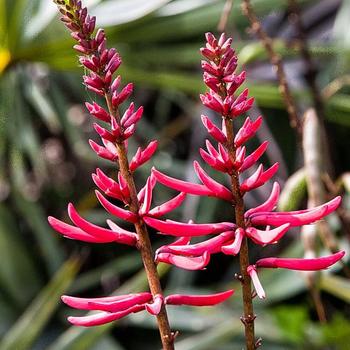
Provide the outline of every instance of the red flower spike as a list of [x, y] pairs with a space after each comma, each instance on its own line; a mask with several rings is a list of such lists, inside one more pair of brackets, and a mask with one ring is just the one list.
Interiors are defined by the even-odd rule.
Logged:
[[230, 290], [223, 292], [214, 294], [206, 295], [190, 295], [176, 294], [165, 297], [165, 303], [169, 305], [178, 305], [201, 306], [212, 306], [216, 305], [225, 301], [229, 298], [234, 294], [234, 290]]
[[181, 237], [190, 236], [192, 237], [197, 236], [220, 233], [225, 231], [232, 230], [235, 226], [235, 224], [227, 222], [207, 224], [190, 224], [178, 222], [170, 220], [162, 221], [154, 218], [148, 217], [143, 217], [146, 224], [160, 231], [161, 234], [166, 234], [174, 236], [183, 236]]
[[151, 303], [146, 303], [145, 306], [146, 311], [152, 315], [156, 316], [157, 315], [159, 314], [164, 303], [164, 298], [162, 295], [158, 294], [156, 294], [153, 298], [153, 302]]
[[132, 223], [136, 223], [139, 219], [137, 215], [127, 210], [120, 208], [117, 206], [108, 201], [100, 192], [96, 190], [95, 193], [97, 198], [101, 204], [110, 214], [127, 221]]
[[234, 256], [238, 254], [240, 250], [242, 241], [245, 235], [244, 229], [240, 228], [237, 228], [235, 232], [235, 236], [234, 240], [231, 244], [227, 245], [223, 245], [221, 248], [221, 250], [224, 254], [229, 255], [234, 255]]
[[345, 254], [344, 250], [331, 255], [318, 258], [309, 259], [297, 258], [264, 258], [257, 261], [255, 265], [260, 268], [282, 268], [294, 270], [309, 271], [314, 271], [328, 268], [329, 267], [339, 261]]
[[210, 255], [208, 252], [204, 252], [204, 254], [200, 256], [192, 257], [177, 255], [169, 253], [161, 253], [157, 254], [155, 260], [157, 263], [160, 262], [167, 263], [186, 270], [202, 270], [209, 264], [210, 260]]
[[256, 267], [255, 265], [251, 265], [247, 267], [247, 272], [248, 274], [252, 280], [254, 287], [255, 290], [257, 294], [260, 299], [265, 299], [266, 295], [261, 283], [257, 274]]

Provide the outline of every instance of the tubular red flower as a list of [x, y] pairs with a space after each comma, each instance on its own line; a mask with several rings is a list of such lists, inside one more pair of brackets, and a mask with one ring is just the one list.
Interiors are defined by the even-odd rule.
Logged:
[[262, 155], [263, 155], [266, 150], [268, 146], [268, 141], [265, 141], [253, 152], [247, 157], [244, 160], [242, 165], [239, 169], [240, 172], [243, 172], [248, 169], [257, 162]]
[[146, 162], [152, 157], [156, 150], [159, 143], [155, 140], [149, 143], [147, 147], [143, 150], [139, 147], [135, 155], [132, 159], [129, 165], [130, 171], [134, 171], [139, 167]]
[[227, 222], [207, 224], [192, 224], [184, 223], [168, 220], [162, 221], [154, 218], [148, 217], [143, 217], [146, 224], [160, 231], [160, 233], [176, 236], [199, 236], [203, 235], [220, 233], [225, 231], [232, 230], [235, 226], [235, 224]]
[[265, 230], [259, 230], [253, 227], [250, 227], [246, 228], [245, 232], [247, 236], [251, 238], [255, 243], [263, 245], [274, 243], [281, 239], [284, 235], [289, 229], [291, 225], [287, 223], [270, 230], [270, 229], [263, 231]]
[[136, 223], [138, 220], [138, 216], [135, 214], [127, 210], [120, 208], [117, 206], [108, 201], [100, 192], [96, 190], [95, 193], [97, 198], [101, 204], [109, 213], [122, 219], [132, 223]]
[[184, 192], [189, 194], [198, 195], [215, 196], [212, 191], [209, 190], [206, 186], [198, 184], [195, 184], [188, 182], [176, 179], [166, 175], [154, 168], [152, 168], [152, 174], [156, 177], [157, 181], [166, 186], [172, 188], [181, 192]]
[[162, 307], [164, 303], [164, 298], [162, 295], [158, 294], [156, 294], [153, 298], [153, 302], [151, 303], [146, 303], [145, 306], [146, 311], [155, 316], [159, 314]]
[[227, 291], [219, 293], [207, 295], [190, 295], [176, 294], [165, 297], [165, 303], [169, 305], [179, 305], [202, 306], [211, 306], [216, 305], [225, 301], [229, 298], [234, 294], [234, 290], [227, 290]]
[[118, 312], [113, 313], [107, 312], [102, 312], [91, 315], [79, 317], [74, 317], [72, 316], [68, 317], [68, 321], [72, 324], [77, 326], [81, 326], [88, 327], [102, 325], [122, 318], [132, 313], [136, 313], [140, 311], [144, 310], [145, 306], [143, 305], [136, 305], [128, 309]]
[[332, 200], [320, 206], [310, 209], [298, 211], [290, 212], [260, 212], [251, 214], [249, 217], [250, 222], [255, 225], [279, 225], [283, 223], [288, 223], [292, 226], [299, 226], [303, 225], [310, 224], [328, 215], [332, 212], [337, 209], [341, 201], [341, 197], [337, 196]]
[[238, 147], [245, 143], [248, 140], [254, 136], [256, 132], [260, 127], [262, 123], [262, 118], [260, 115], [253, 123], [248, 116], [243, 125], [239, 130], [236, 135], [234, 140], [236, 147]]
[[221, 250], [224, 254], [229, 255], [236, 255], [239, 253], [241, 246], [242, 241], [245, 235], [245, 233], [244, 229], [240, 228], [237, 228], [235, 232], [235, 238], [233, 242], [231, 244], [227, 245], [223, 245], [221, 248]]
[[202, 169], [197, 161], [194, 161], [194, 169], [198, 177], [207, 188], [213, 193], [215, 197], [225, 199], [223, 200], [231, 201], [232, 199], [232, 192], [230, 191], [224, 186], [217, 182], [213, 179]]
[[89, 143], [91, 147], [99, 157], [103, 158], [107, 160], [113, 161], [113, 162], [117, 160], [118, 158], [117, 152], [113, 153], [108, 149], [104, 147], [99, 145], [95, 142], [93, 140], [89, 140]]
[[208, 117], [204, 115], [202, 115], [201, 118], [203, 124], [206, 128], [209, 134], [217, 141], [224, 144], [224, 142], [225, 144], [227, 139], [226, 137], [223, 133], [218, 127], [214, 125]]
[[205, 268], [209, 263], [210, 259], [210, 255], [208, 252], [204, 252], [203, 255], [193, 257], [185, 256], [178, 255], [170, 253], [160, 253], [156, 255], [155, 262], [161, 262], [170, 264], [186, 270], [201, 270]]
[[[193, 244], [188, 244], [188, 242], [184, 245], [175, 244], [171, 245], [166, 245], [166, 251], [175, 254], [180, 254], [188, 256], [196, 256], [203, 255], [205, 251], [211, 254], [217, 253], [221, 251], [222, 245], [227, 244], [235, 238], [235, 231], [226, 231], [213, 238], [204, 241], [199, 243]], [[157, 250], [162, 253], [162, 247]]]
[[260, 299], [265, 299], [266, 295], [261, 283], [257, 274], [256, 268], [254, 265], [250, 265], [249, 267], [248, 265], [247, 272], [248, 274], [252, 280], [255, 290], [257, 294]]
[[274, 182], [271, 193], [268, 199], [262, 204], [257, 207], [248, 210], [245, 214], [245, 218], [249, 218], [251, 215], [262, 212], [269, 212], [275, 209], [276, 206], [279, 198], [280, 188], [279, 184], [276, 182]]
[[74, 224], [79, 228], [84, 231], [89, 235], [96, 236], [107, 239], [114, 238], [116, 241], [131, 245], [135, 245], [136, 241], [136, 235], [128, 233], [124, 229], [123, 232], [117, 232], [106, 229], [90, 223], [84, 219], [78, 214], [71, 202], [68, 206], [68, 212], [69, 216]]
[[67, 296], [65, 295], [61, 297], [62, 301], [69, 306], [77, 309], [88, 310], [98, 310], [112, 312], [117, 312], [122, 311], [131, 307], [137, 304], [142, 304], [152, 300], [152, 294], [148, 292], [142, 292], [144, 293], [139, 293], [124, 295], [106, 297], [94, 298], [83, 298]]
[[164, 215], [172, 211], [182, 204], [183, 202], [186, 197], [186, 193], [182, 192], [180, 194], [168, 201], [160, 205], [155, 207], [148, 212], [147, 215], [150, 216], [155, 217], [159, 217]]
[[311, 271], [325, 269], [329, 267], [339, 261], [345, 255], [345, 251], [340, 251], [331, 255], [318, 258], [309, 259], [297, 258], [265, 258], [261, 259], [256, 262], [256, 267], [271, 268], [282, 268], [294, 270]]

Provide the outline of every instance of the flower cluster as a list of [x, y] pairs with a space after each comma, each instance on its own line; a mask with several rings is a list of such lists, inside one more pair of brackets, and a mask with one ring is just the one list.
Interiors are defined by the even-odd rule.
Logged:
[[[135, 231], [129, 231], [119, 226], [111, 220], [107, 220], [108, 229], [91, 223], [80, 216], [72, 204], [68, 204], [68, 213], [73, 225], [64, 222], [53, 217], [49, 217], [49, 223], [59, 233], [68, 238], [93, 243], [120, 243], [135, 247], [140, 250], [148, 275], [151, 292], [90, 299], [62, 296], [63, 302], [75, 308], [101, 311], [95, 314], [81, 317], [70, 317], [69, 321], [75, 325], [86, 326], [98, 325], [113, 321], [132, 313], [146, 310], [151, 314], [157, 316], [165, 312], [164, 305], [183, 305], [202, 306], [215, 305], [227, 299], [233, 294], [233, 290], [211, 295], [171, 295], [164, 297], [162, 293], [154, 262], [146, 258], [152, 254], [145, 222], [157, 218], [172, 211], [182, 203], [186, 195], [182, 193], [162, 204], [151, 209], [152, 192], [156, 184], [156, 177], [152, 174], [140, 190], [136, 190], [133, 173], [152, 157], [157, 147], [157, 141], [151, 141], [143, 150], [140, 146], [129, 162], [127, 140], [134, 134], [138, 121], [142, 118], [143, 107], [136, 108], [131, 102], [122, 114], [121, 107], [132, 94], [133, 84], [121, 85], [121, 77], [114, 74], [118, 69], [122, 61], [115, 48], [107, 48], [105, 32], [101, 29], [95, 30], [95, 17], [90, 17], [80, 0], [54, 0], [62, 15], [61, 19], [70, 31], [72, 36], [78, 43], [73, 47], [80, 54], [79, 61], [88, 73], [83, 78], [85, 87], [104, 98], [106, 102], [105, 108], [96, 102], [86, 104], [89, 113], [101, 123], [93, 126], [102, 141], [101, 145], [90, 139], [90, 145], [99, 157], [106, 159], [119, 165], [118, 179], [113, 179], [98, 168], [92, 176], [93, 180], [100, 191], [96, 191], [96, 197], [107, 212], [116, 217], [134, 225]], [[163, 317], [161, 333], [169, 344], [172, 340], [168, 332], [167, 318]], [[223, 223], [215, 225], [219, 231], [224, 227], [234, 227], [230, 224]], [[119, 205], [112, 203], [106, 196], [119, 201]], [[170, 344], [167, 349], [173, 348]]]
[[[245, 80], [245, 72], [236, 75], [237, 57], [231, 47], [232, 39], [227, 39], [224, 34], [218, 40], [208, 32], [206, 47], [201, 49], [201, 53], [207, 60], [202, 61], [203, 79], [209, 90], [201, 99], [204, 106], [222, 115], [222, 127], [220, 128], [206, 116], [202, 114], [202, 121], [209, 134], [217, 143], [217, 148], [210, 141], [206, 139], [206, 149], [200, 149], [200, 155], [210, 167], [227, 175], [232, 185], [232, 190], [213, 179], [204, 170], [196, 160], [194, 164], [194, 169], [201, 184], [187, 182], [173, 178], [153, 168], [153, 174], [157, 181], [168, 187], [188, 194], [221, 198], [235, 207], [247, 192], [263, 185], [272, 178], [278, 169], [278, 162], [265, 170], [262, 164], [256, 164], [267, 148], [268, 142], [264, 142], [254, 151], [248, 155], [244, 144], [255, 135], [262, 122], [261, 115], [254, 121], [248, 116], [233, 138], [233, 120], [249, 110], [253, 103], [253, 98], [248, 98], [248, 88], [236, 95], [237, 90]], [[186, 269], [193, 270], [202, 269], [209, 263], [211, 254], [222, 252], [229, 255], [238, 255], [242, 242], [245, 237], [260, 245], [274, 244], [283, 237], [290, 227], [310, 224], [327, 216], [339, 206], [341, 198], [337, 197], [321, 206], [311, 209], [288, 212], [274, 212], [279, 197], [280, 185], [275, 181], [270, 195], [264, 203], [255, 208], [245, 211], [243, 222], [239, 225], [236, 216], [236, 224], [230, 223], [201, 224], [183, 223], [168, 220], [164, 221], [153, 218], [145, 218], [146, 223], [162, 233], [179, 237], [176, 241], [158, 249], [155, 259]], [[282, 268], [298, 270], [318, 270], [327, 268], [343, 257], [344, 251], [329, 256], [313, 259], [298, 259], [266, 258], [258, 260], [255, 264], [248, 266], [247, 271], [252, 280], [259, 298], [264, 298], [265, 294], [257, 275], [257, 268]], [[216, 236], [199, 243], [190, 244], [191, 237], [209, 234]], [[245, 171], [255, 166], [255, 171], [249, 176], [242, 176]]]

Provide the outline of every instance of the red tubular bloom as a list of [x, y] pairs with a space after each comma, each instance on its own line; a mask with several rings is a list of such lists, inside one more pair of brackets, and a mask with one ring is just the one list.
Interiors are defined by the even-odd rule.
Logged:
[[169, 253], [160, 253], [156, 254], [155, 261], [164, 263], [171, 264], [180, 268], [188, 270], [201, 270], [205, 268], [209, 263], [210, 259], [210, 255], [206, 250], [202, 255], [196, 256], [185, 256]]
[[224, 292], [208, 295], [185, 295], [177, 294], [171, 295], [165, 298], [165, 303], [169, 305], [179, 305], [202, 306], [211, 306], [216, 305], [225, 301], [234, 294], [234, 290], [229, 290]]
[[273, 268], [282, 268], [294, 270], [309, 271], [313, 271], [318, 270], [325, 269], [329, 267], [339, 261], [345, 254], [344, 250], [331, 255], [318, 258], [309, 259], [295, 258], [265, 258], [261, 259], [256, 262], [256, 267]]
[[153, 218], [149, 217], [145, 217], [144, 220], [146, 224], [160, 231], [160, 233], [176, 236], [192, 236], [190, 237], [219, 233], [233, 229], [236, 225], [228, 222], [206, 224], [190, 224], [178, 222], [170, 220], [163, 221]]

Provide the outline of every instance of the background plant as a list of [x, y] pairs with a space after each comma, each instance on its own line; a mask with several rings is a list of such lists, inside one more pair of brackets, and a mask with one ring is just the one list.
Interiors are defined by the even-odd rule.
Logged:
[[[103, 222], [105, 218], [87, 188], [91, 188], [90, 177], [82, 178], [81, 173], [88, 174], [96, 165], [93, 154], [85, 145], [84, 140], [90, 136], [91, 130], [83, 125], [86, 119], [79, 104], [84, 98], [75, 58], [71, 53], [72, 42], [58, 23], [52, 20], [56, 9], [46, 1], [1, 1], [0, 21], [1, 35], [1, 61], [4, 68], [1, 78], [1, 192], [3, 200], [1, 208], [1, 251], [7, 262], [1, 269], [1, 296], [2, 333], [7, 332], [12, 341], [20, 338], [8, 331], [68, 255], [79, 249], [80, 245], [58, 239], [46, 223], [45, 214], [50, 212], [63, 217], [64, 204], [70, 199], [78, 198], [81, 212], [95, 222]], [[191, 167], [195, 149], [203, 144], [204, 134], [197, 118], [191, 118], [198, 105], [197, 96], [201, 89], [198, 47], [202, 46], [202, 32], [215, 29], [225, 2], [192, 3], [193, 8], [179, 1], [166, 2], [155, 1], [148, 12], [131, 15], [129, 11], [117, 12], [121, 14], [109, 20], [107, 34], [129, 64], [122, 73], [126, 80], [136, 82], [136, 99], [150, 110], [141, 124], [154, 137], [159, 133], [161, 142], [156, 164], [159, 169], [180, 177]], [[347, 1], [302, 1], [302, 5], [311, 52], [319, 67], [317, 79], [325, 98], [326, 118], [333, 142], [333, 157], [336, 174], [340, 175], [349, 168], [347, 149], [348, 116], [347, 89], [348, 58]], [[292, 274], [267, 274], [262, 275], [264, 285], [268, 285], [269, 303], [264, 305], [270, 312], [263, 323], [269, 330], [270, 339], [264, 339], [269, 348], [301, 348], [308, 337], [315, 348], [328, 344], [340, 347], [347, 344], [345, 330], [347, 316], [348, 286], [344, 279], [322, 275], [318, 284], [328, 293], [322, 295], [330, 317], [337, 309], [343, 316], [332, 318], [330, 326], [318, 327], [302, 280]], [[278, 90], [274, 75], [261, 44], [245, 33], [248, 24], [235, 1], [227, 27], [229, 33], [234, 25], [242, 39], [236, 44], [241, 65], [249, 65], [248, 85], [267, 118], [267, 124], [278, 144], [268, 156], [274, 160], [280, 156], [283, 160], [279, 175], [283, 180], [299, 169], [300, 160]], [[36, 332], [25, 338], [32, 342], [37, 339], [37, 347], [45, 348], [49, 342], [52, 348], [85, 349], [97, 344], [97, 348], [117, 348], [116, 338], [127, 348], [135, 347], [142, 334], [154, 335], [153, 325], [140, 318], [128, 319], [131, 345], [126, 345], [124, 324], [117, 324], [111, 334], [108, 327], [95, 331], [63, 331], [67, 327], [60, 312], [48, 322], [43, 318]], [[119, 259], [114, 249], [93, 247], [91, 252], [83, 251], [85, 262], [80, 276], [70, 288], [70, 293], [103, 294], [125, 283], [135, 285], [135, 291], [143, 288], [143, 276], [127, 281], [131, 273], [139, 269], [141, 263], [128, 251]], [[292, 89], [299, 105], [308, 105], [310, 100], [303, 78], [303, 66], [299, 64], [297, 46], [293, 45], [293, 27], [286, 19], [287, 1], [260, 1], [251, 2], [265, 27], [275, 40], [275, 48], [285, 59], [288, 76], [293, 75]], [[199, 312], [189, 309], [171, 314], [183, 335], [178, 345], [184, 348], [210, 348], [211, 344], [224, 347], [238, 346], [240, 340], [232, 330], [232, 315], [208, 310], [205, 325]], [[285, 210], [292, 210], [305, 205], [305, 182], [301, 171], [292, 176], [286, 184], [280, 205]], [[184, 274], [180, 271], [172, 271], [167, 278], [167, 291], [204, 292], [204, 276], [200, 273]], [[220, 205], [204, 199], [199, 202], [193, 199], [177, 214], [183, 221], [196, 212], [199, 219], [218, 220], [225, 215]], [[229, 260], [219, 257], [212, 263], [227, 267], [222, 279], [217, 279], [215, 267], [209, 268], [205, 275], [211, 275], [212, 290], [238, 287], [230, 282], [237, 267]], [[106, 19], [113, 1], [89, 3], [93, 12]], [[286, 255], [300, 255], [303, 248], [292, 243], [286, 244]], [[348, 177], [344, 174], [338, 183], [348, 190]], [[29, 310], [24, 319], [38, 320], [37, 313]], [[165, 200], [170, 194], [157, 193], [154, 197]], [[338, 229], [338, 223], [331, 220], [333, 231]], [[264, 196], [251, 199], [253, 205]], [[292, 312], [295, 323], [286, 316]], [[195, 126], [192, 133], [188, 132], [190, 124]], [[303, 306], [294, 307], [294, 300]], [[201, 335], [210, 326], [211, 331]], [[52, 310], [43, 306], [40, 310]], [[138, 139], [145, 140], [140, 133]], [[126, 292], [132, 288], [121, 288]]]

